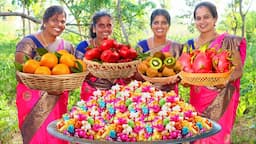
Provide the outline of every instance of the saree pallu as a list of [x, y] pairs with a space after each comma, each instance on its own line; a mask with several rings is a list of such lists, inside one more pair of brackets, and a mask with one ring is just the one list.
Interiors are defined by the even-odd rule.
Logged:
[[[208, 138], [203, 139], [193, 142], [193, 144], [229, 144], [231, 141], [231, 134], [234, 123], [236, 116], [236, 111], [239, 103], [240, 91], [240, 77], [232, 82], [229, 82], [225, 88], [219, 89], [211, 87], [195, 86], [190, 86], [190, 103], [194, 106], [196, 110], [204, 116], [208, 118], [218, 122], [222, 128], [220, 132]], [[244, 39], [226, 34], [222, 34], [212, 43], [219, 44], [219, 48], [229, 49], [233, 51], [237, 49], [240, 53], [242, 66], [243, 67], [246, 55], [246, 43], [245, 39]]]
[[[57, 119], [61, 118], [63, 114], [67, 112], [68, 96], [68, 92], [64, 92], [62, 95], [58, 96], [49, 95], [49, 96], [54, 97], [58, 97], [56, 103], [52, 104], [49, 103], [53, 101], [46, 101], [44, 102], [49, 104], [43, 104], [35, 116], [34, 114], [31, 122], [31, 118], [27, 123], [30, 125], [27, 128], [23, 127], [23, 125], [27, 119], [26, 119], [29, 114], [33, 109], [35, 105], [37, 105], [39, 100], [42, 96], [47, 95], [45, 92], [37, 90], [32, 90], [27, 87], [22, 83], [18, 83], [16, 90], [17, 90], [16, 103], [18, 113], [19, 127], [21, 131], [25, 130], [31, 131], [32, 133], [28, 135], [27, 134], [22, 132], [24, 144], [28, 143], [33, 144], [65, 144], [69, 143], [58, 139], [54, 137], [49, 134], [48, 133], [46, 129], [49, 123]], [[41, 119], [47, 113], [44, 111], [49, 105], [53, 105], [53, 109], [51, 110], [49, 114], [43, 122], [42, 124], [37, 123], [38, 119]], [[38, 129], [36, 129], [35, 133], [32, 132], [33, 130], [28, 128], [31, 126], [32, 127], [38, 127]], [[30, 142], [29, 139], [27, 143], [26, 137], [30, 137]]]

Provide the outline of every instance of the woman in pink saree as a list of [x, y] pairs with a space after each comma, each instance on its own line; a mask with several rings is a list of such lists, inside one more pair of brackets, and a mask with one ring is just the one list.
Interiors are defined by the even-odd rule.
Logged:
[[218, 122], [222, 128], [220, 132], [213, 136], [200, 140], [194, 142], [192, 143], [199, 144], [227, 144], [231, 143], [231, 133], [235, 119], [236, 115], [236, 111], [239, 103], [240, 89], [240, 79], [242, 75], [244, 62], [246, 55], [246, 39], [225, 33], [223, 34], [218, 34], [215, 30], [215, 24], [218, 17], [215, 5], [209, 2], [200, 2], [195, 8], [194, 12], [194, 16], [196, 27], [200, 33], [198, 37], [192, 40], [189, 40], [188, 43], [190, 49], [197, 49], [201, 46], [208, 43], [210, 48], [222, 49], [226, 49], [231, 51], [233, 56], [232, 63], [235, 67], [235, 69], [226, 85], [216, 86], [217, 87], [194, 86], [190, 86], [190, 103], [194, 106], [196, 110], [204, 116], [208, 118]]
[[[25, 86], [20, 80], [18, 76], [17, 77], [18, 83], [16, 89], [16, 103], [18, 114], [19, 126], [22, 136], [24, 144], [64, 144], [68, 142], [66, 142], [55, 138], [49, 134], [46, 129], [48, 124], [52, 121], [61, 118], [62, 114], [67, 113], [68, 92], [64, 92], [61, 94], [49, 94], [46, 92], [38, 90], [33, 90]], [[50, 6], [45, 12], [43, 19], [42, 31], [34, 34], [29, 35], [23, 38], [16, 46], [15, 61], [19, 63], [23, 63], [25, 55], [33, 58], [37, 56], [36, 49], [41, 48], [45, 48], [49, 51], [52, 52], [64, 49], [70, 52], [70, 53], [74, 53], [74, 49], [70, 43], [58, 37], [64, 31], [65, 27], [66, 18], [66, 14], [63, 8], [59, 6]]]

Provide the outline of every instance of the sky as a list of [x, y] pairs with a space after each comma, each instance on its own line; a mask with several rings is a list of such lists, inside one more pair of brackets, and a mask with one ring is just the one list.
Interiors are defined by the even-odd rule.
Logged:
[[[184, 8], [186, 8], [185, 0], [171, 0], [171, 6], [170, 10], [169, 10], [172, 16], [176, 16], [181, 14], [184, 10]], [[230, 4], [232, 0], [207, 0], [215, 4], [217, 8], [217, 10], [220, 16], [225, 12], [225, 8], [227, 8], [229, 2]], [[256, 11], [256, 0], [251, 0], [252, 2], [252, 6], [251, 4], [250, 10], [252, 10]], [[157, 4], [159, 0], [150, 0], [156, 3]], [[160, 7], [159, 4], [158, 7]]]

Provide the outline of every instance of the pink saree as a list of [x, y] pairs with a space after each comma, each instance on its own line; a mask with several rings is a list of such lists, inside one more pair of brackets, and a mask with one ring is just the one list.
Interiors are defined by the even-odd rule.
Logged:
[[[62, 113], [63, 114], [67, 112], [68, 97], [68, 92], [63, 92], [60, 96], [50, 95], [43, 91], [37, 90], [33, 90], [27, 87], [22, 83], [18, 82], [16, 89], [16, 103], [18, 115], [19, 128], [20, 128], [24, 144], [40, 144], [38, 143], [45, 144], [67, 144], [68, 142], [58, 139], [48, 134], [47, 129], [48, 124], [53, 121], [62, 117]], [[23, 52], [32, 55], [35, 48], [41, 47], [39, 42], [33, 35], [30, 39], [26, 38], [21, 41], [17, 46], [16, 52]], [[59, 41], [57, 47], [56, 51], [59, 50], [64, 49], [64, 40]]]
[[[222, 128], [220, 132], [213, 136], [193, 142], [195, 144], [199, 143], [202, 144], [229, 144], [231, 141], [231, 133], [236, 116], [236, 111], [239, 103], [240, 91], [240, 78], [238, 77], [232, 81], [228, 83], [227, 87], [223, 89], [218, 89], [200, 86], [191, 86], [190, 91], [190, 102], [195, 108], [198, 112], [207, 117], [218, 122]], [[233, 51], [240, 51], [240, 57], [243, 67], [246, 55], [246, 40], [238, 37], [229, 35], [225, 33], [221, 35], [213, 41], [210, 45], [210, 47], [214, 47], [218, 49], [221, 48], [229, 49]], [[235, 72], [231, 75], [234, 77], [237, 77]]]

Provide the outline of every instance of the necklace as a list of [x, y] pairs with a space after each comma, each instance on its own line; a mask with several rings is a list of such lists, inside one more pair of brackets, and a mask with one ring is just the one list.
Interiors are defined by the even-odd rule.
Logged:
[[100, 41], [96, 38], [93, 38], [91, 41], [91, 45], [93, 45], [95, 47], [99, 47], [101, 45], [102, 41]]
[[151, 47], [152, 45], [151, 49], [153, 49], [161, 46], [166, 44], [167, 40], [165, 38], [164, 42], [159, 45], [160, 44], [156, 45], [155, 42], [155, 38], [153, 36], [151, 39]]
[[43, 32], [41, 32], [41, 37], [43, 41], [45, 47], [48, 47], [49, 44], [46, 40], [44, 36]]
[[218, 34], [215, 32], [211, 35], [213, 36], [210, 36], [208, 39], [208, 37], [203, 39], [200, 35], [196, 40], [196, 47], [198, 48], [206, 44], [211, 42], [216, 38]]

